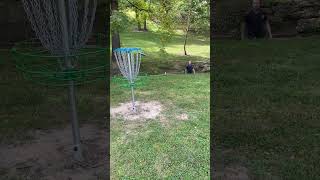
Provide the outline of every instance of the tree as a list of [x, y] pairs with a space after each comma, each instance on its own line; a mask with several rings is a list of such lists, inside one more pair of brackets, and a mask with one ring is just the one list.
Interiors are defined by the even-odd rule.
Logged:
[[[137, 26], [139, 31], [143, 31], [141, 30], [147, 31], [147, 21], [148, 17], [151, 12], [150, 6], [151, 4], [151, 0], [149, 0], [149, 4], [147, 1], [148, 0], [125, 0], [127, 1], [123, 1], [124, 5], [124, 7], [128, 8], [133, 9], [134, 13], [135, 11]], [[142, 28], [142, 23], [144, 27]]]
[[[112, 52], [117, 48], [121, 47], [120, 46], [120, 37], [118, 29], [114, 28], [112, 30]], [[111, 8], [112, 12], [113, 19], [112, 19], [113, 21], [115, 16], [113, 16], [114, 15], [117, 13], [118, 9], [118, 0], [112, 0], [111, 3]], [[112, 59], [115, 60], [115, 57], [113, 53], [112, 54]], [[112, 27], [114, 27], [113, 25], [115, 24], [112, 24]]]
[[185, 31], [186, 31], [185, 35], [184, 46], [184, 55], [187, 55], [186, 47], [188, 36], [189, 31], [190, 27], [190, 21], [192, 9], [192, 0], [189, 0], [188, 5], [189, 5], [188, 8], [187, 20], [186, 25]]
[[159, 0], [154, 3], [153, 8], [156, 8], [156, 10], [152, 11], [153, 21], [158, 25], [158, 29], [157, 31], [159, 35], [160, 45], [160, 51], [165, 53], [166, 52], [165, 48], [168, 43], [171, 39], [175, 29], [176, 29], [176, 23], [178, 11], [177, 4], [177, 0]]
[[187, 55], [186, 47], [189, 33], [191, 29], [199, 34], [208, 34], [209, 32], [210, 25], [209, 20], [210, 17], [209, 12], [209, 2], [206, 0], [183, 0], [182, 3], [180, 7], [181, 18], [182, 24], [184, 24], [185, 37], [184, 42], [184, 55]]

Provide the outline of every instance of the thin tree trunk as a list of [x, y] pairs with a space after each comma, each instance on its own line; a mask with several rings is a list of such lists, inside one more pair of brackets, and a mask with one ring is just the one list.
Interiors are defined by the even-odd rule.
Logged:
[[144, 26], [143, 30], [146, 31], [148, 31], [147, 26], [147, 18], [145, 16], [144, 21]]
[[[113, 32], [112, 35], [112, 52], [114, 51], [115, 49], [120, 47], [120, 36], [118, 32]], [[118, 0], [112, 0], [111, 7], [112, 11], [117, 11], [118, 9]], [[116, 60], [114, 54], [112, 53], [112, 61], [113, 60], [115, 61]]]
[[191, 6], [192, 0], [189, 1], [190, 5], [190, 6], [187, 19], [187, 24], [185, 37], [184, 44], [184, 55], [187, 55], [186, 47], [188, 35], [190, 27], [190, 22], [191, 10]]
[[189, 26], [186, 31], [184, 43], [184, 55], [187, 55], [186, 47], [188, 35], [189, 30]]
[[[144, 31], [148, 31], [147, 26], [147, 16], [145, 16], [144, 19], [144, 29], [143, 27]], [[149, 1], [149, 6], [148, 9], [150, 13], [150, 7], [151, 1]], [[145, 0], [145, 4], [147, 1], [148, 0]]]
[[140, 20], [140, 15], [137, 9], [135, 12], [136, 13], [136, 17], [137, 23], [138, 31], [141, 31], [142, 30]]

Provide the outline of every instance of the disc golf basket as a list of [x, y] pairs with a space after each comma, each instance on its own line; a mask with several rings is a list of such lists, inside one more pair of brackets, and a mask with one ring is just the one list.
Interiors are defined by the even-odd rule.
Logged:
[[75, 160], [82, 161], [83, 157], [80, 139], [80, 133], [76, 106], [75, 85], [91, 82], [106, 78], [106, 73], [108, 66], [106, 62], [106, 54], [107, 50], [102, 43], [110, 43], [100, 35], [90, 36], [95, 16], [97, 1], [94, 0], [22, 0], [25, 11], [35, 33], [38, 38], [16, 44], [12, 51], [17, 69], [21, 71], [25, 78], [34, 82], [46, 85], [59, 86], [67, 86], [69, 90], [68, 94], [70, 103], [73, 140], [73, 152]]
[[113, 53], [114, 53], [117, 63], [118, 66], [121, 73], [128, 81], [131, 89], [132, 103], [132, 112], [136, 112], [134, 93], [134, 91], [135, 81], [139, 72], [141, 60], [141, 56], [144, 55], [141, 49], [142, 48], [119, 48], [115, 49]]

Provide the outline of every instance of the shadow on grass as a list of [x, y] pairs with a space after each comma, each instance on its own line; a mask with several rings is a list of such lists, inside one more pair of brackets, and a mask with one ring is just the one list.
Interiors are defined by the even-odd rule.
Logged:
[[[320, 87], [319, 75], [320, 59], [320, 39], [312, 37], [264, 41], [219, 41], [215, 43], [215, 59], [216, 65], [214, 73], [215, 81], [214, 135], [216, 145], [220, 147], [217, 153], [225, 155], [216, 163], [226, 167], [239, 163], [249, 168], [253, 179], [315, 179], [320, 176], [320, 166], [316, 164], [320, 160], [319, 149], [319, 129], [320, 125], [319, 118], [320, 97], [318, 91]], [[227, 156], [225, 152], [229, 152]]]

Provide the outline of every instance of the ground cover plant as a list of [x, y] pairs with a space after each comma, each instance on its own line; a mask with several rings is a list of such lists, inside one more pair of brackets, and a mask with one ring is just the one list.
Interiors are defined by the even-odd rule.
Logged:
[[319, 150], [319, 132], [319, 90], [320, 86], [319, 75], [320, 41], [318, 36], [301, 38], [245, 41], [223, 40], [217, 40], [214, 44], [215, 63], [214, 72], [215, 86], [214, 90], [215, 103], [213, 112], [215, 151], [217, 155], [216, 162], [217, 177], [222, 176], [221, 170], [227, 171], [233, 168], [244, 173], [244, 177], [252, 179], [316, 179], [320, 176], [318, 163], [320, 159]]

